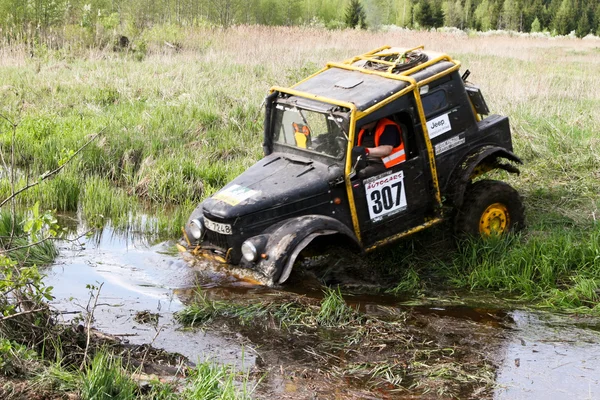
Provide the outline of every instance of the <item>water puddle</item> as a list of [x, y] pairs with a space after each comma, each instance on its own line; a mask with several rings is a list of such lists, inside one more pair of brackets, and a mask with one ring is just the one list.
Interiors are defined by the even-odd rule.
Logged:
[[497, 377], [498, 388], [495, 394], [495, 399], [600, 399], [600, 333], [593, 329], [582, 328], [588, 323], [597, 324], [598, 319], [570, 317], [543, 313], [532, 313], [521, 311], [511, 312], [514, 322], [513, 331], [505, 344], [504, 359], [499, 367]]
[[[172, 255], [173, 246], [167, 243], [152, 246], [135, 233], [117, 234], [109, 227], [105, 227], [101, 232], [89, 239], [82, 239], [83, 247], [64, 243], [60, 248], [60, 255], [55, 264], [46, 271], [46, 284], [54, 287], [53, 292], [55, 299], [52, 304], [58, 309], [66, 313], [65, 318], [71, 318], [87, 306], [91, 295], [86, 285], [102, 286], [94, 316], [94, 326], [103, 332], [120, 337], [132, 344], [141, 344], [153, 342], [154, 346], [170, 352], [180, 353], [192, 362], [209, 359], [242, 367], [242, 357], [245, 366], [254, 364], [254, 355], [222, 335], [207, 332], [183, 330], [173, 318], [173, 313], [184, 308], [179, 292], [185, 293], [197, 286], [198, 274], [177, 254]], [[136, 314], [146, 311], [159, 316], [157, 325], [136, 322]]]
[[[370, 388], [362, 388], [350, 379], [332, 379], [326, 374], [318, 375], [309, 355], [312, 350], [310, 342], [285, 343], [285, 336], [277, 338], [265, 336], [263, 332], [246, 332], [229, 329], [185, 330], [172, 318], [199, 286], [210, 298], [233, 301], [241, 299], [271, 300], [278, 296], [320, 298], [323, 292], [318, 283], [292, 279], [293, 285], [275, 289], [250, 284], [200, 261], [190, 263], [179, 254], [174, 254], [174, 245], [167, 243], [151, 245], [142, 237], [133, 233], [114, 233], [109, 226], [91, 238], [82, 240], [84, 247], [63, 243], [56, 263], [47, 269], [46, 283], [54, 287], [54, 306], [65, 313], [65, 319], [73, 318], [89, 303], [90, 291], [85, 285], [102, 286], [95, 312], [95, 327], [103, 332], [121, 337], [133, 344], [153, 343], [155, 347], [182, 354], [192, 362], [209, 359], [247, 369], [254, 367], [270, 372], [264, 378], [259, 396], [285, 398], [337, 397], [342, 398], [403, 398], [402, 392], [379, 392]], [[462, 383], [467, 389], [457, 391], [459, 397], [493, 397], [497, 399], [529, 399], [600, 398], [600, 320], [592, 317], [581, 318], [548, 313], [502, 309], [495, 305], [472, 306], [435, 299], [421, 304], [413, 304], [393, 296], [373, 296], [359, 294], [345, 297], [349, 304], [368, 315], [386, 314], [391, 308], [405, 315], [406, 324], [441, 349], [451, 348], [463, 355], [456, 362], [464, 367], [474, 359], [473, 366], [490, 365], [493, 384], [486, 392], [472, 391], [469, 382]], [[141, 312], [158, 315], [158, 322], [154, 324], [135, 318]], [[275, 348], [270, 357], [265, 355], [273, 341], [282, 344], [282, 349]], [[333, 356], [328, 365], [342, 364], [342, 356]], [[414, 393], [404, 393], [406, 398], [414, 398]]]

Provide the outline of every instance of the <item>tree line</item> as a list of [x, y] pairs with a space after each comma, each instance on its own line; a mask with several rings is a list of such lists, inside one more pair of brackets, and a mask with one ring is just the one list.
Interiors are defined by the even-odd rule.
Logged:
[[139, 0], [135, 1], [119, 0], [0, 0], [0, 27], [3, 37], [24, 37], [68, 29], [93, 31], [101, 27], [111, 29], [128, 24], [143, 29], [159, 24], [173, 24], [181, 26], [191, 26], [209, 23], [227, 27], [233, 24], [288, 25], [320, 25], [332, 29], [347, 27], [377, 28], [383, 25], [393, 25], [410, 28], [452, 27], [482, 31], [500, 29], [527, 32], [547, 31], [562, 35], [575, 31], [578, 37], [582, 37], [590, 33], [598, 34], [600, 22], [600, 3], [596, 0], [284, 0]]

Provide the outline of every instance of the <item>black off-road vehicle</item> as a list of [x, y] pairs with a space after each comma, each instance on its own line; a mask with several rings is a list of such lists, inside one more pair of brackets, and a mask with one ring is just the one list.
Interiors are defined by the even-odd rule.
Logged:
[[[493, 235], [513, 231], [523, 225], [523, 207], [519, 194], [507, 184], [499, 181], [476, 179], [490, 170], [503, 169], [511, 173], [520, 172], [512, 163], [523, 163], [513, 152], [508, 117], [490, 114], [480, 89], [466, 82], [468, 71], [461, 77], [459, 73], [460, 63], [445, 54], [425, 51], [423, 47], [404, 49], [386, 46], [340, 63], [328, 63], [325, 68], [290, 88], [273, 87], [266, 101], [263, 144], [265, 157], [197, 207], [185, 227], [185, 240], [192, 253], [212, 256], [223, 262], [238, 264], [258, 271], [275, 284], [287, 281], [298, 254], [317, 237], [331, 234], [363, 251], [368, 252], [451, 218], [458, 233], [472, 235]], [[361, 127], [383, 118], [393, 121], [399, 127], [406, 160], [373, 176], [360, 174], [361, 157], [353, 157]]]

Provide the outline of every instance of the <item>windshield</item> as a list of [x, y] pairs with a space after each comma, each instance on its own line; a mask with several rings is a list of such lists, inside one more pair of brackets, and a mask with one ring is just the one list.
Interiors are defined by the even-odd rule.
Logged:
[[298, 108], [298, 107], [279, 104], [275, 107], [274, 120], [274, 129], [273, 142], [279, 144], [315, 152], [339, 159], [343, 158], [346, 150], [347, 144], [346, 134], [341, 130], [343, 119], [332, 114], [325, 114]]

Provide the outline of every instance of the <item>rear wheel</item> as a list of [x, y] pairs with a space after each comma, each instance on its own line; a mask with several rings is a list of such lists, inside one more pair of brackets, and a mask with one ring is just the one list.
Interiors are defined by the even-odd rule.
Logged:
[[516, 190], [504, 182], [491, 180], [482, 180], [476, 182], [468, 187], [463, 204], [456, 216], [455, 224], [456, 234], [486, 237], [502, 235], [520, 230], [524, 225], [524, 208], [520, 196]]

